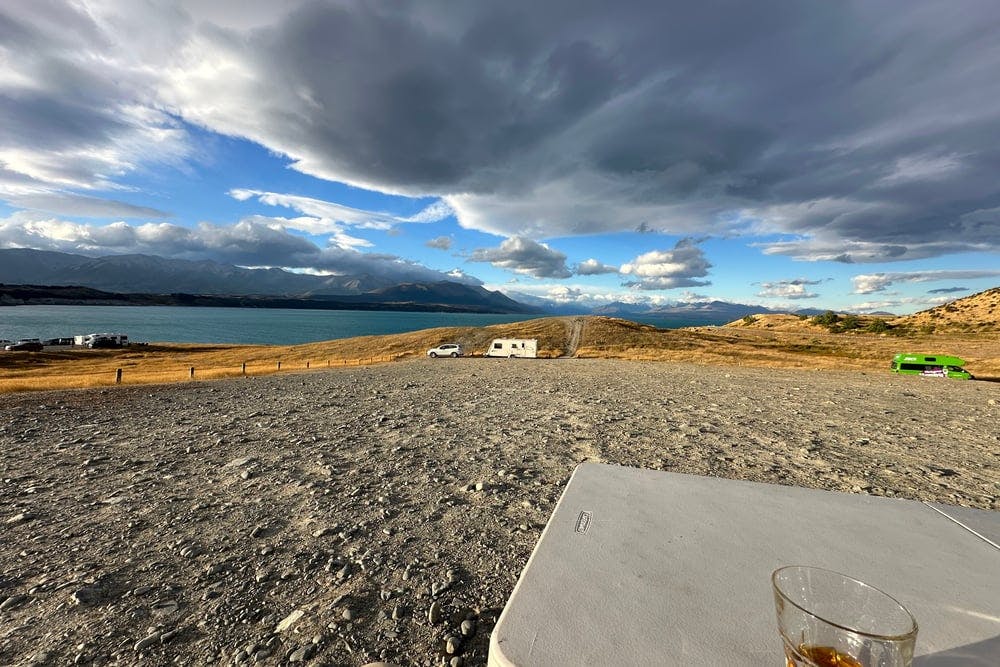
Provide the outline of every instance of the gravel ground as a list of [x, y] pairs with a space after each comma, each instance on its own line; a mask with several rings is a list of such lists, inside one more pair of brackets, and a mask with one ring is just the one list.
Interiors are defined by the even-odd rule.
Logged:
[[4, 396], [0, 444], [0, 664], [262, 664], [359, 665], [380, 660], [402, 665], [485, 665], [490, 631], [575, 465], [585, 459], [681, 472], [943, 502], [1000, 510], [1000, 384], [897, 377], [882, 371], [841, 373], [592, 360], [521, 360], [462, 359], [417, 361], [380, 366], [212, 382]]

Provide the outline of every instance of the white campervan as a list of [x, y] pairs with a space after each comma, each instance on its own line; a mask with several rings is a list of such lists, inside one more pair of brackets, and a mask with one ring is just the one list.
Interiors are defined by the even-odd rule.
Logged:
[[515, 357], [524, 358], [537, 358], [537, 339], [512, 339], [494, 339], [485, 354], [488, 357], [504, 357], [511, 358]]
[[92, 348], [97, 347], [124, 347], [129, 345], [128, 336], [124, 334], [108, 333], [92, 333], [90, 334], [74, 336], [74, 345], [88, 347]]

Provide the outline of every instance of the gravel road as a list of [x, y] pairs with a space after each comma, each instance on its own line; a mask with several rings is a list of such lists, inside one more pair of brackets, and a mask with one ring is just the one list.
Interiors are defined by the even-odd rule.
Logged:
[[311, 373], [173, 385], [5, 395], [0, 424], [0, 664], [302, 664], [356, 666], [379, 660], [402, 665], [485, 665], [490, 632], [574, 466], [584, 459], [682, 472], [1000, 509], [1000, 384], [890, 376], [887, 372], [823, 372], [573, 359], [549, 360], [438, 359]]

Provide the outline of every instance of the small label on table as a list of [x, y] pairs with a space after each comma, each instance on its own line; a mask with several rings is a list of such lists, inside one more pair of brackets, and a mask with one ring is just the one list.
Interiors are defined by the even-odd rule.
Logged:
[[575, 532], [583, 534], [587, 532], [590, 526], [592, 517], [592, 512], [588, 511], [581, 511], [576, 522], [575, 528]]

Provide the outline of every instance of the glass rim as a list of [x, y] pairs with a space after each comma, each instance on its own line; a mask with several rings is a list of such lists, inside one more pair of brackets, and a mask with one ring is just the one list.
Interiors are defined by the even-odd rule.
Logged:
[[[773, 570], [771, 577], [773, 590], [785, 601], [808, 615], [818, 619], [831, 626], [863, 637], [885, 641], [902, 642], [916, 637], [918, 630], [918, 624], [916, 619], [910, 611], [893, 596], [881, 589], [858, 579], [830, 569], [805, 565], [786, 565]], [[912, 626], [910, 630], [901, 634], [883, 634], [868, 632], [847, 626], [830, 620], [811, 610], [806, 608], [792, 600], [779, 586], [777, 580], [778, 575], [783, 571], [796, 569], [801, 570], [813, 570], [836, 575], [879, 593], [895, 603], [905, 614]]]

